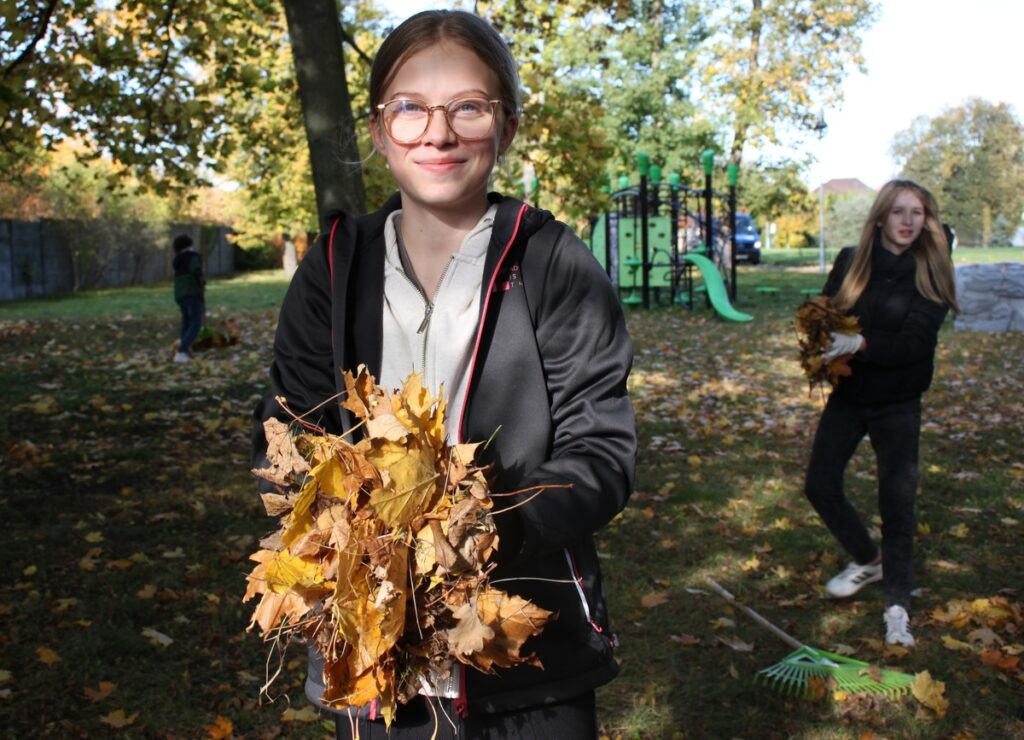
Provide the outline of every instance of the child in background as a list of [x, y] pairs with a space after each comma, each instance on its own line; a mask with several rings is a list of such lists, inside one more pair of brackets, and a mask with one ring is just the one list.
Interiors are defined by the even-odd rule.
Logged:
[[[853, 561], [826, 584], [826, 592], [833, 598], [848, 598], [872, 582], [883, 580], [886, 607], [883, 616], [886, 643], [913, 647], [909, 613], [913, 568], [914, 512], [918, 481], [918, 449], [921, 421], [921, 397], [931, 384], [938, 333], [949, 309], [958, 310], [948, 231], [943, 229], [935, 199], [926, 189], [909, 180], [894, 180], [882, 187], [870, 211], [858, 246], [841, 250], [822, 291], [839, 309], [859, 318], [860, 335], [833, 334], [831, 347], [822, 355], [827, 362], [849, 354], [852, 375], [843, 377], [829, 398], [817, 429], [806, 477], [805, 492], [812, 505]], [[882, 546], [876, 544], [842, 489], [845, 468], [863, 437], [868, 436], [876, 455]]]
[[205, 281], [201, 255], [193, 248], [193, 241], [188, 235], [180, 235], [173, 240], [174, 297], [181, 312], [181, 325], [179, 347], [173, 359], [174, 363], [188, 363], [192, 358], [190, 350], [204, 323], [204, 301]]

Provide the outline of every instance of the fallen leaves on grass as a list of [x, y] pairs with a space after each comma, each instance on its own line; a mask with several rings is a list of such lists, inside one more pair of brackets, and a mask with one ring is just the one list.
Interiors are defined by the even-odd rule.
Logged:
[[218, 715], [212, 723], [204, 727], [207, 733], [207, 740], [224, 740], [231, 737], [234, 731], [234, 726], [230, 719]]
[[669, 601], [669, 597], [667, 593], [663, 591], [652, 591], [642, 597], [641, 602], [642, 606], [649, 609], [659, 606], [668, 602]]
[[61, 661], [60, 656], [53, 650], [44, 646], [36, 647], [36, 652], [38, 660], [45, 665], [53, 665]]
[[85, 696], [92, 702], [96, 703], [104, 700], [110, 696], [116, 688], [116, 684], [108, 681], [101, 681], [96, 689], [85, 687], [83, 691]]
[[945, 695], [945, 682], [933, 680], [929, 671], [915, 674], [915, 680], [911, 687], [912, 694], [921, 704], [933, 710], [938, 717], [944, 717], [949, 705]]
[[139, 716], [138, 711], [128, 716], [123, 710], [119, 709], [98, 718], [100, 722], [109, 726], [115, 729], [122, 729], [133, 724]]

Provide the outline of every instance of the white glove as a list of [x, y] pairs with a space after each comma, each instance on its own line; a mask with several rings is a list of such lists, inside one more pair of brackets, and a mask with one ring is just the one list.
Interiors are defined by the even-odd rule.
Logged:
[[863, 340], [860, 334], [848, 335], [850, 334], [831, 333], [830, 335], [832, 342], [830, 346], [822, 355], [823, 359], [828, 363], [841, 356], [854, 354], [860, 350]]

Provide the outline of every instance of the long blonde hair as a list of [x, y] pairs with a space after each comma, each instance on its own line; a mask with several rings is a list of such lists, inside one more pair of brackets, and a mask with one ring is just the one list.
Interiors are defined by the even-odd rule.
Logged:
[[912, 180], [898, 179], [886, 183], [881, 189], [872, 205], [851, 264], [834, 300], [839, 310], [848, 311], [856, 303], [870, 279], [872, 261], [871, 256], [881, 226], [888, 217], [898, 194], [909, 189], [924, 205], [925, 219], [923, 230], [910, 248], [917, 264], [915, 284], [919, 293], [930, 300], [948, 306], [955, 312], [960, 312], [956, 297], [954, 273], [949, 245], [939, 217], [937, 202], [930, 192]]

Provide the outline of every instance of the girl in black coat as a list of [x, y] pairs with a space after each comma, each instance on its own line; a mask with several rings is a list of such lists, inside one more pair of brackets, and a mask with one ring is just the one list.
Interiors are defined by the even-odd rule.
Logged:
[[[298, 268], [281, 310], [275, 342], [271, 390], [255, 412], [258, 423], [271, 416], [288, 421], [276, 398], [333, 434], [347, 433], [354, 425], [350, 414], [328, 400], [338, 394], [343, 371], [365, 364], [384, 387], [395, 388], [414, 370], [435, 395], [443, 383], [449, 411], [447, 431], [451, 442], [491, 439], [479, 462], [491, 464], [493, 490], [520, 492], [495, 504], [500, 542], [491, 578], [504, 589], [560, 615], [525, 646], [544, 666], [522, 665], [488, 674], [462, 669], [399, 708], [389, 732], [371, 704], [361, 709], [341, 707], [324, 673], [322, 657], [312, 652], [305, 694], [320, 707], [342, 713], [336, 724], [338, 737], [389, 738], [594, 738], [597, 731], [594, 689], [616, 677], [617, 668], [593, 534], [623, 509], [631, 491], [636, 444], [633, 415], [625, 384], [633, 356], [620, 305], [604, 272], [571, 230], [547, 213], [487, 190], [496, 160], [509, 148], [518, 127], [521, 91], [514, 58], [496, 31], [479, 17], [462, 11], [427, 11], [409, 18], [388, 36], [376, 54], [370, 80], [371, 129], [375, 150], [385, 158], [399, 190], [378, 212], [358, 217], [336, 214]], [[254, 465], [265, 465], [266, 442], [260, 422], [254, 433]], [[558, 494], [530, 496], [534, 490], [559, 485]]]
[[[816, 432], [804, 490], [812, 505], [853, 561], [825, 585], [832, 598], [850, 597], [866, 585], [884, 578], [886, 643], [913, 646], [909, 617], [913, 564], [914, 508], [918, 478], [918, 443], [920, 431], [921, 396], [931, 383], [938, 332], [949, 309], [958, 310], [950, 251], [933, 195], [919, 185], [909, 180], [894, 180], [883, 186], [870, 210], [858, 247], [842, 249], [822, 290], [839, 309], [859, 318], [859, 335], [834, 334], [825, 361], [849, 354], [852, 375], [841, 379], [828, 401]], [[868, 436], [876, 455], [882, 532], [881, 553], [843, 491], [844, 469], [864, 435]]]

